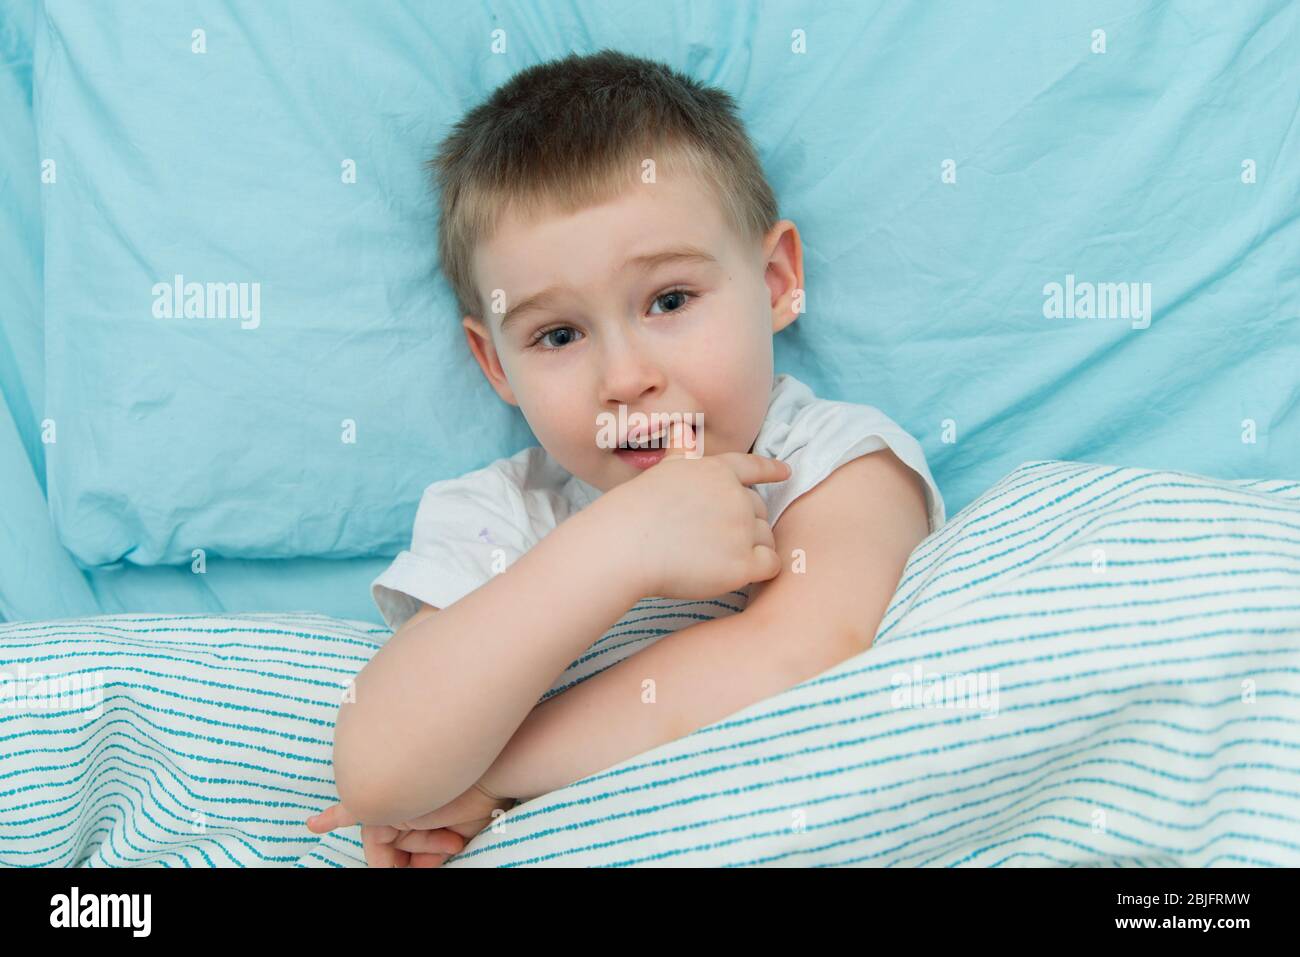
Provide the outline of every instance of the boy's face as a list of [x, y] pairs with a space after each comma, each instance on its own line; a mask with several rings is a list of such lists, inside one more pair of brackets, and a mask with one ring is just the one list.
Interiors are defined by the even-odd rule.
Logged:
[[[598, 443], [602, 415], [623, 416], [678, 413], [695, 426], [701, 453], [749, 452], [766, 414], [773, 377], [772, 335], [794, 320], [795, 292], [803, 289], [802, 250], [796, 226], [784, 219], [758, 245], [743, 243], [724, 220], [719, 206], [693, 177], [666, 177], [661, 174], [657, 183], [637, 185], [606, 204], [525, 221], [509, 216], [495, 235], [475, 251], [474, 268], [482, 300], [490, 311], [486, 322], [468, 315], [464, 320], [470, 347], [490, 382], [506, 402], [518, 405], [541, 445], [566, 470], [604, 492], [641, 473], [629, 459]], [[697, 256], [636, 263], [640, 257], [685, 251]], [[527, 299], [551, 289], [545, 302], [523, 309]]]

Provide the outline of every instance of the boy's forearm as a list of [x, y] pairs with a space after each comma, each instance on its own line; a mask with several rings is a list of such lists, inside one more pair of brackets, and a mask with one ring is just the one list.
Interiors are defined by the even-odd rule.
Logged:
[[861, 650], [810, 614], [799, 623], [748, 616], [742, 612], [691, 626], [672, 634], [541, 705], [531, 713], [481, 779], [487, 790], [526, 800], [561, 787], [688, 734], [817, 675]]
[[596, 502], [560, 525], [503, 572], [452, 605], [394, 634], [356, 677], [354, 702], [342, 704], [335, 732], [335, 776], [341, 800], [365, 823], [395, 823], [445, 805], [474, 784], [559, 674], [641, 598], [633, 552], [614, 549]]

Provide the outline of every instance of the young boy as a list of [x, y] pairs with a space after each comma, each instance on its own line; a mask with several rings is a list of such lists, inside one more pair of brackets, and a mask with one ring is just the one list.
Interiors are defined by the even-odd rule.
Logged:
[[[384, 866], [437, 866], [503, 810], [680, 737], [813, 677], [869, 647], [909, 554], [944, 518], [943, 504], [918, 442], [874, 407], [818, 399], [791, 375], [774, 376], [772, 338], [803, 310], [802, 245], [795, 223], [777, 219], [777, 204], [729, 95], [650, 61], [606, 51], [535, 66], [513, 78], [456, 125], [434, 161], [441, 191], [439, 257], [458, 299], [469, 348], [501, 399], [519, 407], [541, 444], [423, 492], [410, 545], [372, 585], [372, 595], [394, 635], [356, 677], [355, 700], [342, 705], [335, 733], [335, 771], [341, 802], [308, 823], [317, 831], [361, 821], [367, 861]], [[740, 591], [744, 608], [672, 632], [538, 705], [557, 677], [643, 598], [713, 599]], [[701, 600], [701, 618], [719, 605]]]

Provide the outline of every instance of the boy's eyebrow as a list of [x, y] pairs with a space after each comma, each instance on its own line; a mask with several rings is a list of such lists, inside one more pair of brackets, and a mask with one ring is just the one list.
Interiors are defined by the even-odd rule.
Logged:
[[[664, 264], [692, 262], [707, 263], [717, 263], [716, 258], [706, 251], [694, 246], [688, 245], [632, 257], [621, 266], [620, 270], [635, 269], [641, 271], [646, 271]], [[528, 311], [545, 308], [565, 288], [562, 284], [552, 286], [525, 298], [507, 311], [501, 320], [500, 329], [503, 334], [508, 324]]]

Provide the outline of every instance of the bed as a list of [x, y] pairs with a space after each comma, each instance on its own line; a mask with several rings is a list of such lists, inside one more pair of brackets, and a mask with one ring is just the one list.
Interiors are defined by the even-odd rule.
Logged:
[[[921, 440], [952, 517], [914, 551], [871, 650], [779, 696], [511, 811], [446, 866], [1295, 866], [1300, 859], [1296, 684], [1300, 630], [1300, 170], [1295, 165], [1300, 9], [1282, 2], [1208, 7], [1185, 19], [1166, 6], [1099, 3], [1074, 11], [1016, 2], [976, 13], [959, 5], [818, 3], [796, 31], [745, 5], [596, 3], [476, 4], [453, 29], [422, 5], [211, 3], [202, 23], [174, 5], [23, 0], [0, 11], [0, 285], [0, 692], [0, 863], [9, 866], [362, 866], [357, 829], [313, 836], [302, 821], [334, 801], [329, 741], [342, 687], [387, 637], [367, 587], [406, 542], [422, 488], [535, 442], [518, 412], [497, 401], [465, 352], [449, 291], [433, 272], [428, 238], [434, 206], [419, 164], [455, 116], [526, 63], [608, 45], [660, 58], [734, 92], [784, 209], [804, 234], [810, 312], [775, 339], [778, 364], [827, 397], [877, 405]], [[555, 693], [690, 620], [743, 609], [744, 592], [702, 608], [649, 598], [560, 676]], [[151, 291], [174, 280], [259, 285], [258, 321], [159, 319]], [[1143, 317], [1052, 309], [1062, 290], [1131, 282], [1151, 293]]]
[[[1300, 482], [1221, 482], [1186, 474], [1050, 461], [1022, 465], [915, 550], [871, 649], [798, 686], [707, 727], [509, 810], [444, 866], [1296, 866], [1300, 861], [1300, 684]], [[0, 716], [0, 863], [12, 866], [364, 866], [357, 826], [315, 836], [303, 821], [336, 800], [331, 769], [332, 723], [349, 680], [388, 635], [382, 627], [306, 614], [120, 615], [0, 626], [0, 687], [9, 706]], [[742, 610], [746, 593], [717, 603], [645, 599], [557, 678], [549, 694], [566, 690], [691, 620]]]

